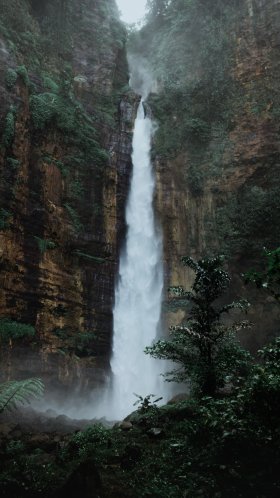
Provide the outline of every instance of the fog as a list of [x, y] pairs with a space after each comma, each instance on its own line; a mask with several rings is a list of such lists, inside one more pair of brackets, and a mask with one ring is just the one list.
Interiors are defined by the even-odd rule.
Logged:
[[145, 13], [146, 4], [146, 0], [116, 0], [119, 9], [121, 13], [121, 17], [124, 22], [129, 23], [136, 23], [138, 22], [144, 17]]

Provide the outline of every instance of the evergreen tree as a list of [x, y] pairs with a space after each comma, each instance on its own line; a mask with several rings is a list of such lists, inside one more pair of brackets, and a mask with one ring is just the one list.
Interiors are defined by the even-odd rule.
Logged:
[[169, 288], [172, 294], [187, 303], [188, 318], [182, 325], [170, 327], [171, 334], [169, 339], [159, 341], [150, 347], [146, 348], [145, 352], [156, 358], [172, 360], [176, 363], [177, 367], [166, 374], [167, 380], [181, 382], [190, 381], [192, 389], [198, 391], [203, 395], [214, 395], [218, 388], [223, 386], [227, 380], [233, 380], [235, 375], [246, 366], [249, 353], [243, 350], [236, 339], [236, 332], [240, 329], [248, 327], [248, 321], [235, 322], [228, 324], [222, 323], [222, 317], [233, 309], [246, 310], [249, 305], [247, 301], [240, 300], [224, 305], [220, 305], [218, 300], [228, 288], [230, 283], [230, 278], [227, 272], [222, 269], [223, 257], [217, 257], [196, 262], [191, 257], [183, 257], [182, 261], [184, 265], [192, 269], [195, 273], [195, 279], [190, 292], [181, 287], [175, 287]]

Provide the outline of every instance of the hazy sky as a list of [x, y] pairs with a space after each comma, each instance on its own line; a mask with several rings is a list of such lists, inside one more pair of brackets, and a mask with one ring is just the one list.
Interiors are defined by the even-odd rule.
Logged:
[[122, 15], [122, 20], [128, 23], [134, 23], [138, 21], [144, 16], [145, 12], [145, 10], [146, 0], [116, 0], [117, 4]]

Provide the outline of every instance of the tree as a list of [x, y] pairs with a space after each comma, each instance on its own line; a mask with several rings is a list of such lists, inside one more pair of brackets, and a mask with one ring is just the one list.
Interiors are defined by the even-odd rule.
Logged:
[[165, 375], [167, 380], [171, 381], [182, 382], [190, 381], [192, 389], [203, 395], [214, 395], [218, 388], [224, 386], [227, 380], [233, 379], [236, 374], [248, 364], [249, 353], [241, 348], [236, 338], [236, 332], [249, 326], [248, 321], [234, 322], [228, 325], [222, 322], [222, 317], [233, 309], [246, 310], [250, 304], [246, 301], [240, 300], [221, 306], [217, 301], [229, 287], [230, 278], [227, 272], [222, 269], [223, 256], [196, 261], [189, 257], [182, 258], [183, 264], [195, 271], [195, 279], [190, 292], [181, 287], [173, 287], [169, 289], [174, 296], [183, 300], [189, 312], [186, 322], [178, 326], [172, 326], [170, 338], [166, 340], [160, 340], [150, 347], [146, 348], [145, 352], [156, 358], [171, 360], [177, 364], [176, 368]]

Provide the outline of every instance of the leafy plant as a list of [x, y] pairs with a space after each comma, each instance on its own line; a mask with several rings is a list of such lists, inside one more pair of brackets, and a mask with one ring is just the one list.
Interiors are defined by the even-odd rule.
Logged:
[[66, 204], [64, 205], [68, 213], [73, 226], [77, 232], [81, 232], [84, 228], [82, 222], [81, 224], [80, 218], [77, 212], [73, 207], [68, 204]]
[[38, 245], [40, 251], [43, 255], [48, 249], [55, 249], [57, 246], [55, 242], [51, 240], [43, 239], [37, 236], [33, 236], [36, 241]]
[[28, 324], [17, 322], [8, 318], [0, 319], [0, 341], [6, 342], [10, 340], [19, 340], [25, 338], [30, 338], [35, 336], [35, 330], [33, 326]]
[[7, 164], [9, 167], [10, 168], [15, 171], [19, 168], [20, 164], [20, 161], [19, 160], [12, 157], [7, 157]]
[[95, 348], [95, 343], [97, 338], [96, 333], [88, 330], [83, 332], [73, 330], [70, 328], [66, 327], [64, 328], [56, 329], [52, 332], [62, 341], [62, 345], [60, 351], [64, 353], [73, 353], [79, 357], [84, 357], [93, 355]]
[[11, 213], [2, 208], [0, 208], [0, 230], [3, 230], [8, 228], [9, 226], [9, 218], [11, 217]]
[[190, 381], [192, 388], [204, 395], [214, 395], [218, 388], [223, 386], [247, 365], [249, 354], [240, 347], [236, 340], [236, 332], [249, 326], [248, 322], [244, 321], [238, 322], [232, 322], [229, 326], [222, 322], [222, 316], [235, 309], [246, 311], [250, 303], [244, 300], [235, 301], [229, 304], [221, 305], [217, 301], [225, 292], [229, 288], [230, 278], [227, 272], [222, 269], [223, 256], [196, 261], [188, 257], [182, 258], [183, 264], [195, 272], [195, 280], [190, 292], [181, 287], [171, 287], [169, 291], [180, 299], [184, 299], [188, 303], [187, 307], [188, 317], [184, 324], [177, 326], [172, 326], [170, 339], [158, 341], [150, 347], [145, 348], [145, 352], [156, 358], [172, 360], [179, 366], [165, 375], [167, 380], [181, 382]]
[[41, 380], [37, 378], [20, 381], [11, 381], [1, 384], [0, 385], [0, 414], [5, 410], [11, 410], [17, 408], [18, 405], [21, 404], [29, 403], [32, 399], [36, 399], [42, 396], [44, 391], [44, 386]]
[[151, 398], [155, 398], [157, 396], [153, 394], [150, 394], [144, 397], [135, 393], [133, 394], [138, 398], [133, 405], [134, 406], [139, 405], [138, 409], [141, 413], [145, 413], [148, 411], [157, 407], [156, 403], [163, 399], [164, 398], [160, 397], [154, 400], [151, 400]]
[[9, 111], [7, 114], [5, 121], [5, 126], [2, 138], [2, 143], [6, 149], [7, 148], [10, 147], [12, 143], [14, 138], [15, 128], [15, 111], [13, 107], [14, 106], [11, 106]]
[[20, 65], [22, 66], [18, 66], [16, 70], [18, 75], [21, 77], [25, 85], [28, 86], [29, 84], [30, 83], [27, 69], [25, 65]]
[[10, 68], [8, 68], [5, 77], [5, 83], [8, 90], [11, 90], [14, 86], [16, 82], [18, 76], [16, 71], [14, 69]]
[[99, 257], [89, 254], [83, 252], [79, 250], [76, 250], [72, 253], [74, 254], [81, 258], [82, 258], [93, 261], [97, 263], [101, 264], [106, 262], [106, 259], [104, 258]]
[[246, 284], [250, 283], [254, 283], [257, 288], [261, 288], [265, 289], [275, 298], [277, 302], [280, 302], [280, 247], [276, 249], [271, 251], [264, 249], [264, 255], [266, 259], [266, 268], [264, 272], [252, 270], [244, 274], [244, 279]]

